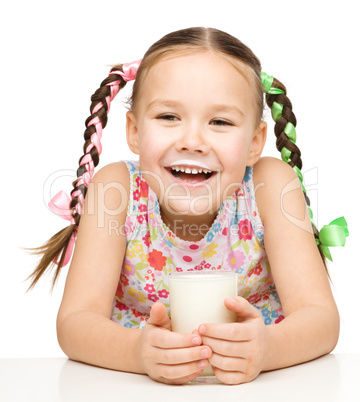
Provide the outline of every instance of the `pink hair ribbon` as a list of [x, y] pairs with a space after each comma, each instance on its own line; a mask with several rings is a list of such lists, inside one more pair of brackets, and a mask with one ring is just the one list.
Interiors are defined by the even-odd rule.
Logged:
[[113, 71], [109, 74], [117, 74], [121, 76], [124, 80], [128, 82], [129, 81], [135, 80], [137, 73], [137, 71], [141, 63], [142, 59], [136, 61], [128, 63], [124, 63], [122, 66], [122, 71], [119, 70]]
[[[87, 123], [87, 128], [94, 124], [95, 132], [90, 136], [91, 142], [87, 147], [85, 151], [85, 155], [81, 158], [80, 165], [85, 167], [86, 171], [83, 175], [78, 178], [75, 189], [72, 192], [71, 199], [78, 198], [78, 201], [74, 207], [70, 208], [71, 198], [62, 190], [52, 198], [48, 205], [51, 211], [63, 218], [69, 221], [72, 225], [76, 223], [73, 214], [74, 213], [81, 215], [83, 205], [85, 200], [81, 189], [76, 189], [83, 184], [87, 189], [93, 175], [95, 166], [90, 151], [95, 146], [99, 155], [102, 151], [101, 141], [103, 126], [98, 116], [95, 116]], [[110, 75], [115, 74], [119, 75], [127, 82], [135, 79], [142, 59], [132, 62], [122, 64], [122, 71], [118, 70], [110, 72]], [[117, 79], [105, 85], [110, 87], [110, 93], [105, 99], [108, 114], [110, 109], [110, 104], [120, 90], [121, 79]], [[65, 252], [65, 257], [62, 266], [67, 265], [71, 258], [73, 252], [77, 230], [78, 228], [76, 227], [70, 239]], [[98, 112], [101, 108], [105, 106], [101, 101], [94, 106], [91, 112], [93, 115]], [[52, 261], [59, 266], [59, 261], [54, 261]]]
[[[124, 63], [122, 66], [122, 71], [118, 70], [110, 72], [110, 75], [115, 74], [120, 75], [126, 82], [136, 79], [137, 71], [141, 63], [142, 59], [128, 63]], [[87, 155], [94, 145], [97, 149], [99, 156], [102, 151], [102, 147], [100, 142], [102, 135], [102, 130], [103, 128], [100, 120], [98, 116], [95, 116], [87, 125], [88, 127], [94, 124], [96, 133], [92, 134], [91, 139], [91, 143], [86, 150]], [[110, 95], [105, 98], [107, 105], [107, 113], [109, 113], [111, 100], [112, 101], [118, 93], [120, 89], [120, 80], [116, 80], [106, 85], [110, 87]], [[100, 110], [104, 106], [102, 102], [100, 102], [92, 109], [92, 114], [94, 114]]]
[[[70, 221], [70, 224], [75, 224], [75, 220], [72, 213], [72, 209], [69, 207], [70, 203], [70, 197], [63, 191], [61, 191], [55, 195], [48, 204], [50, 210], [57, 215], [64, 219]], [[76, 228], [70, 239], [67, 247], [65, 253], [65, 257], [62, 266], [67, 265], [71, 258], [73, 251], [75, 243], [75, 235], [77, 228]], [[54, 263], [58, 265], [60, 261], [53, 260]]]

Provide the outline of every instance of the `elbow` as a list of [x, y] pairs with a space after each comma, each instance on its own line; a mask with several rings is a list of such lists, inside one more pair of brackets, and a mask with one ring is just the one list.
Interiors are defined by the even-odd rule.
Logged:
[[71, 326], [69, 322], [69, 317], [62, 313], [61, 309], [60, 309], [57, 316], [56, 326], [57, 338], [59, 346], [68, 358], [75, 360], [73, 354], [71, 350]]
[[337, 308], [331, 310], [329, 324], [326, 329], [326, 338], [327, 338], [325, 354], [331, 353], [335, 348], [338, 342], [340, 333], [340, 318], [339, 313]]
[[56, 324], [56, 328], [57, 336], [58, 343], [63, 352], [70, 358], [69, 354], [67, 353], [66, 342], [66, 334], [64, 322], [64, 318], [61, 314], [60, 309], [57, 316]]

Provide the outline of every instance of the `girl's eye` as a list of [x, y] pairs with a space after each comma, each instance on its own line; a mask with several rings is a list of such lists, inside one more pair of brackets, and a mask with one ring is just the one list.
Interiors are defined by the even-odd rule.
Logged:
[[234, 124], [229, 121], [222, 119], [215, 119], [211, 121], [210, 124], [218, 126], [234, 126], [232, 125]]
[[179, 120], [177, 116], [170, 114], [164, 114], [157, 117], [157, 119], [159, 119], [169, 121], [175, 121]]

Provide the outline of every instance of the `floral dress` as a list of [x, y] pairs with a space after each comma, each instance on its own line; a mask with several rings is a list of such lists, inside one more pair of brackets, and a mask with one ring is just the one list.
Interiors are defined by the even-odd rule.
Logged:
[[247, 167], [243, 182], [235, 192], [223, 202], [211, 227], [203, 239], [193, 242], [183, 240], [176, 236], [162, 221], [157, 197], [142, 176], [138, 162], [125, 161], [130, 175], [130, 194], [125, 229], [127, 244], [122, 270], [115, 297], [111, 316], [112, 320], [126, 327], [143, 328], [148, 318], [152, 304], [157, 301], [163, 302], [170, 316], [169, 305], [169, 295], [168, 274], [173, 271], [234, 270], [238, 272], [238, 295], [245, 298], [260, 311], [266, 325], [277, 323], [284, 319], [280, 302], [271, 273], [270, 267], [263, 240], [264, 230], [257, 208], [253, 183], [253, 167]]

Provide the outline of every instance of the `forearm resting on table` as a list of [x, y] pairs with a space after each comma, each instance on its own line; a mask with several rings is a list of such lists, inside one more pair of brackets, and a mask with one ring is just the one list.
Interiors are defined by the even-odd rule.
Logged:
[[58, 318], [57, 326], [58, 340], [61, 347], [64, 352], [70, 359], [110, 369], [138, 373], [143, 373], [140, 362], [137, 356], [137, 347], [139, 338], [141, 335], [141, 329], [133, 329], [124, 327], [97, 313], [88, 311], [78, 311], [70, 314], [64, 318]]
[[278, 324], [267, 326], [267, 348], [264, 369], [264, 371], [276, 369], [290, 366], [311, 360], [331, 352], [336, 345], [339, 334], [339, 316], [336, 308], [319, 305], [308, 305], [297, 310], [288, 315], [283, 321]]

